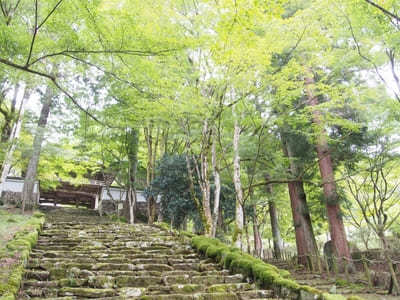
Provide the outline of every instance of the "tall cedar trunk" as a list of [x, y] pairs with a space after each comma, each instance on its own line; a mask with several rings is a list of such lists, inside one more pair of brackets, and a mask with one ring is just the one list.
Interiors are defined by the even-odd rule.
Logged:
[[[308, 267], [313, 270], [318, 266], [319, 262], [318, 248], [316, 242], [308, 207], [305, 193], [302, 181], [294, 181], [288, 183], [288, 187], [291, 204], [292, 214], [295, 232], [297, 250], [298, 262]], [[289, 159], [289, 167], [290, 173], [293, 177], [297, 177], [299, 174], [299, 170], [295, 160], [295, 156], [292, 150], [290, 142], [282, 135], [283, 152]]]
[[[282, 257], [283, 245], [283, 239], [282, 241], [280, 230], [278, 217], [277, 210], [275, 202], [271, 199], [270, 199], [268, 202], [271, 226], [273, 239], [274, 253], [274, 255], [276, 259], [281, 259]], [[267, 191], [270, 197], [270, 198], [272, 198], [272, 185], [267, 185]], [[267, 180], [268, 182], [269, 178], [267, 175]]]
[[129, 128], [126, 131], [126, 148], [128, 160], [129, 161], [128, 174], [127, 192], [125, 204], [125, 214], [128, 219], [130, 224], [132, 224], [135, 222], [136, 210], [136, 205], [137, 201], [136, 196], [136, 175], [138, 159], [138, 151], [139, 133], [139, 129]]
[[254, 244], [254, 250], [255, 256], [261, 258], [262, 253], [263, 249], [262, 240], [259, 229], [259, 226], [257, 218], [257, 214], [256, 205], [253, 205], [253, 224]]
[[5, 182], [7, 176], [10, 171], [12, 163], [13, 154], [16, 148], [17, 144], [16, 142], [19, 137], [24, 113], [25, 105], [30, 96], [30, 89], [26, 88], [22, 99], [20, 105], [16, 119], [9, 141], [10, 144], [6, 154], [1, 168], [0, 187], [0, 196], [2, 193], [2, 183]]
[[12, 133], [14, 120], [15, 120], [15, 114], [17, 98], [20, 87], [21, 86], [17, 83], [15, 86], [14, 93], [11, 103], [10, 111], [9, 112], [5, 111], [2, 111], [4, 119], [4, 123], [1, 132], [0, 143], [5, 143], [9, 140]]
[[305, 86], [308, 99], [308, 105], [313, 107], [312, 115], [314, 124], [315, 123], [319, 131], [316, 143], [316, 148], [318, 159], [320, 172], [322, 180], [323, 188], [326, 204], [327, 215], [331, 237], [336, 255], [340, 258], [350, 259], [350, 252], [346, 237], [345, 229], [341, 213], [338, 194], [337, 193], [332, 162], [326, 135], [321, 119], [321, 112], [315, 108], [319, 105], [318, 97], [313, 94], [314, 78], [310, 76], [305, 78]]
[[47, 123], [48, 118], [53, 100], [53, 93], [50, 87], [47, 87], [40, 115], [38, 122], [36, 133], [34, 138], [33, 145], [32, 153], [27, 169], [24, 182], [22, 196], [22, 213], [24, 213], [25, 209], [32, 209], [34, 206], [36, 201], [33, 197], [34, 184], [37, 176], [37, 169], [39, 161], [42, 144], [44, 137], [44, 133]]
[[239, 148], [240, 132], [241, 130], [238, 122], [236, 117], [234, 124], [234, 135], [233, 139], [234, 157], [234, 183], [236, 195], [235, 221], [235, 225], [234, 240], [235, 246], [242, 250], [242, 243], [244, 224], [243, 196], [243, 193], [241, 185], [240, 172], [240, 161]]
[[216, 134], [215, 130], [213, 130], [212, 139], [213, 137], [212, 146], [212, 165], [214, 180], [215, 189], [214, 192], [214, 203], [213, 212], [212, 233], [212, 237], [215, 237], [216, 235], [220, 209], [220, 194], [221, 186], [219, 168], [217, 161], [216, 146]]

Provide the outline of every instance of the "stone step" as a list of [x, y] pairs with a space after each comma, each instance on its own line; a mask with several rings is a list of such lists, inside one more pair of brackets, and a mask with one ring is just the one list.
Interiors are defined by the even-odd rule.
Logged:
[[272, 291], [257, 290], [254, 284], [247, 282], [242, 274], [230, 274], [228, 270], [224, 270], [212, 260], [202, 258], [186, 243], [179, 238], [159, 228], [142, 224], [131, 225], [118, 223], [105, 222], [94, 216], [50, 216], [50, 222], [46, 223], [37, 243], [32, 252], [25, 270], [20, 299], [59, 299], [70, 300], [74, 299], [145, 300], [161, 300], [165, 299], [184, 300], [232, 300], [273, 299]]

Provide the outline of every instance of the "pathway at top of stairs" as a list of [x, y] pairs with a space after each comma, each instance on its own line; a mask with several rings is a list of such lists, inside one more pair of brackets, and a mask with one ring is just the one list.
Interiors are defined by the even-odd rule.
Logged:
[[272, 291], [258, 290], [254, 284], [246, 282], [241, 274], [231, 274], [211, 261], [201, 257], [186, 243], [180, 239], [157, 227], [140, 224], [131, 225], [111, 222], [105, 218], [98, 217], [92, 211], [75, 209], [54, 209], [47, 213], [46, 222], [37, 244], [33, 250], [25, 271], [23, 285], [19, 294], [19, 299], [131, 299], [154, 300], [172, 299], [181, 300], [228, 300], [273, 299]]

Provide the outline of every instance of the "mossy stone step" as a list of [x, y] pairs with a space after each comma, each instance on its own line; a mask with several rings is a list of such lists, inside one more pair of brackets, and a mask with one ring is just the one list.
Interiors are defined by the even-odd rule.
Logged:
[[117, 294], [116, 290], [112, 289], [106, 289], [84, 288], [80, 288], [64, 287], [59, 290], [58, 295], [61, 296], [75, 296], [87, 298], [91, 298], [108, 297], [113, 296]]
[[106, 222], [95, 216], [65, 216], [49, 213], [51, 223], [46, 223], [37, 245], [33, 250], [25, 272], [22, 292], [31, 299], [103, 299], [115, 300], [119, 299], [146, 300], [155, 299], [227, 300], [268, 299], [274, 295], [269, 291], [258, 291], [253, 284], [247, 283], [243, 275], [231, 274], [209, 259], [202, 258], [183, 240], [158, 227], [138, 224], [133, 225]]

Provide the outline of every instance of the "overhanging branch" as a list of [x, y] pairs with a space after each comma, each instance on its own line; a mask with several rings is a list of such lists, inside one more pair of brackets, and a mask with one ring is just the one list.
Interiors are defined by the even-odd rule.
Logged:
[[372, 1], [368, 0], [364, 0], [364, 1], [373, 6], [381, 11], [386, 15], [400, 22], [400, 17], [392, 13], [381, 6], [377, 4]]

